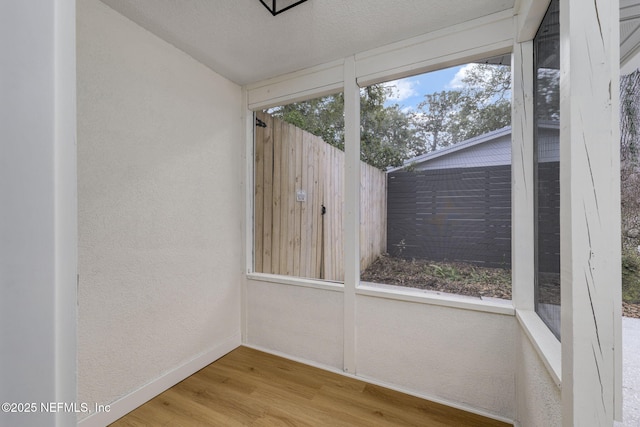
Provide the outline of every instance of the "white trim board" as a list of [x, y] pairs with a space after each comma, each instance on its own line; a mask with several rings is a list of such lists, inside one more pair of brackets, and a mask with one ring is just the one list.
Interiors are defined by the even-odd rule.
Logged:
[[489, 301], [467, 296], [455, 294], [448, 294], [435, 291], [424, 290], [415, 288], [403, 288], [398, 286], [363, 282], [356, 289], [356, 295], [380, 298], [390, 300], [402, 301], [422, 304], [435, 305], [452, 308], [496, 314], [515, 316], [515, 310], [510, 300], [494, 301]]
[[[446, 307], [504, 315], [515, 316], [515, 311], [512, 301], [495, 299], [488, 300], [479, 298], [455, 294], [450, 294], [413, 288], [365, 282], [359, 282], [355, 289], [355, 296], [366, 296], [380, 298], [389, 300], [410, 302], [429, 305], [436, 305]], [[327, 282], [290, 276], [275, 275], [262, 273], [252, 273], [245, 276], [246, 283], [271, 283], [284, 286], [302, 287], [333, 292], [344, 293], [344, 285], [340, 283]]]
[[515, 22], [512, 11], [508, 10], [473, 20], [457, 25], [363, 52], [358, 52], [354, 56], [279, 76], [246, 86], [249, 110], [256, 110], [303, 100], [338, 92], [344, 89], [344, 73], [345, 61], [355, 61], [355, 77], [360, 87], [372, 84], [418, 74], [510, 52], [513, 46]]
[[516, 317], [522, 330], [525, 334], [536, 351], [554, 382], [560, 389], [562, 382], [561, 359], [561, 344], [548, 328], [534, 311], [526, 310], [516, 310]]
[[325, 281], [318, 279], [311, 279], [292, 276], [270, 274], [268, 273], [250, 273], [245, 276], [248, 281], [259, 282], [268, 282], [277, 284], [313, 288], [343, 293], [344, 289], [344, 283]]
[[266, 80], [246, 87], [248, 107], [252, 111], [326, 95], [342, 91], [343, 87], [343, 81], [344, 59], [325, 64]]
[[512, 50], [514, 21], [511, 10], [487, 16], [461, 24], [368, 51], [356, 54], [356, 75], [358, 83], [361, 87], [381, 82], [410, 76], [453, 66], [472, 61], [507, 53]]

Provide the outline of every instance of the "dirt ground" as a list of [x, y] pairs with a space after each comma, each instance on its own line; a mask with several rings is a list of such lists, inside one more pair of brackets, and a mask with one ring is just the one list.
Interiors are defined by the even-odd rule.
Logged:
[[628, 317], [636, 318], [640, 318], [640, 304], [631, 304], [623, 302], [623, 316]]
[[361, 280], [371, 282], [416, 288], [479, 297], [483, 296], [507, 299], [511, 299], [511, 270], [482, 268], [463, 263], [447, 263], [424, 260], [409, 260], [383, 255], [371, 264], [361, 275]]
[[[448, 263], [425, 260], [409, 260], [383, 255], [371, 264], [361, 275], [362, 281], [395, 285], [477, 297], [490, 297], [506, 299], [511, 299], [511, 271], [507, 269], [495, 268], [485, 268], [463, 263]], [[640, 304], [633, 304], [623, 303], [623, 315], [627, 317], [640, 318]], [[552, 295], [554, 287], [550, 287], [545, 295], [545, 300], [558, 300], [557, 296]]]

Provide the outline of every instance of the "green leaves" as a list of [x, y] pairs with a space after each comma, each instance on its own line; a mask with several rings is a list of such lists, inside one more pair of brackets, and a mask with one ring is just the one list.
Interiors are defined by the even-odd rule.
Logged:
[[425, 100], [418, 105], [418, 110], [413, 116], [414, 123], [423, 142], [422, 147], [416, 147], [415, 155], [427, 153], [509, 125], [511, 114], [510, 91], [510, 67], [501, 65], [481, 64], [470, 64], [462, 68], [466, 70], [458, 88], [425, 95]]
[[[393, 89], [383, 84], [374, 85], [361, 89], [361, 160], [381, 169], [403, 165], [404, 161], [415, 156], [436, 150], [509, 125], [511, 113], [510, 94], [510, 67], [490, 64], [470, 64], [464, 67], [465, 73], [458, 83], [460, 87], [424, 95], [424, 100], [417, 107], [417, 111], [403, 111], [398, 104], [385, 106], [387, 99], [392, 96]], [[326, 142], [344, 150], [344, 98], [342, 92], [320, 98], [273, 108], [269, 113], [322, 138]]]
[[[401, 165], [404, 160], [410, 157], [408, 148], [411, 144], [415, 144], [415, 135], [410, 116], [402, 112], [397, 105], [384, 107], [387, 97], [391, 95], [391, 89], [381, 85], [373, 85], [361, 90], [361, 160], [373, 166], [383, 169], [388, 167]], [[344, 110], [343, 93], [274, 108], [269, 113], [311, 133], [322, 138], [326, 142], [340, 149], [344, 150]]]

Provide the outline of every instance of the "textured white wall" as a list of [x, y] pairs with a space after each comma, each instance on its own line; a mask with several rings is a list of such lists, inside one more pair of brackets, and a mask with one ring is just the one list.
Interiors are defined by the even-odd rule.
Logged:
[[[516, 319], [512, 316], [364, 296], [360, 295], [356, 299], [355, 325], [345, 326], [355, 329], [356, 375], [377, 382], [381, 382], [409, 392], [459, 404], [465, 407], [512, 420], [515, 415], [515, 357]], [[247, 343], [322, 365], [342, 369], [344, 325], [343, 294], [339, 292], [251, 280], [247, 284]]]
[[241, 227], [242, 203], [240, 181], [242, 133], [240, 88], [96, 0], [81, 0], [77, 6], [77, 31], [79, 270], [78, 397], [81, 402], [111, 403], [221, 345], [240, 344]]
[[527, 427], [561, 426], [561, 392], [549, 374], [547, 369], [524, 332], [520, 330], [517, 337], [518, 364], [516, 373], [517, 389], [517, 420], [520, 426]]
[[413, 392], [457, 403], [510, 419], [515, 416], [515, 349], [516, 319], [512, 316], [362, 296], [357, 299], [356, 355], [358, 375], [389, 383]]
[[247, 287], [247, 332], [246, 343], [332, 367], [342, 370], [343, 364], [343, 296], [342, 292], [285, 285], [249, 280]]

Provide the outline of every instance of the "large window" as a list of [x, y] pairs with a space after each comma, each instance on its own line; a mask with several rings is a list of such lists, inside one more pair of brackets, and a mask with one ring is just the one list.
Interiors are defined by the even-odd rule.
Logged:
[[361, 266], [363, 282], [416, 288], [439, 293], [459, 294], [482, 299], [492, 298], [511, 299], [511, 78], [510, 55], [505, 55], [364, 88], [361, 95], [361, 156], [367, 167], [361, 169]]
[[536, 254], [536, 272], [535, 307], [538, 314], [556, 336], [560, 340], [560, 188], [559, 177], [560, 173], [559, 152], [559, 99], [560, 51], [559, 28], [559, 0], [553, 0], [534, 39], [534, 57], [535, 127], [534, 142], [535, 164]]
[[343, 248], [344, 129], [343, 106], [343, 94], [339, 93], [303, 102], [281, 106], [255, 113], [254, 198], [254, 272], [336, 281], [344, 281]]

